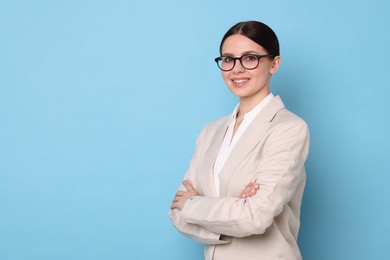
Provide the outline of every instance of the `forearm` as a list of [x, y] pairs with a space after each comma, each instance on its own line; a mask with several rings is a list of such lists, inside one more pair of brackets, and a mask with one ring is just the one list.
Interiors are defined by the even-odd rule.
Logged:
[[284, 208], [290, 201], [300, 184], [304, 183], [305, 177], [304, 169], [302, 168], [298, 171], [293, 171], [288, 173], [292, 176], [286, 180], [282, 179], [276, 182], [274, 178], [278, 178], [274, 172], [264, 173], [258, 174], [262, 177], [257, 180], [260, 186], [259, 191], [253, 196], [248, 199], [207, 197], [199, 196], [195, 198], [182, 209], [181, 216], [183, 221], [200, 226], [212, 232], [235, 237], [243, 237], [255, 234], [262, 234], [272, 224], [275, 217], [281, 213]]
[[187, 223], [197, 225], [211, 232], [236, 237], [243, 237], [255, 234], [262, 234], [265, 230], [272, 222], [273, 217], [270, 217], [274, 214], [267, 212], [259, 212], [258, 208], [256, 210], [264, 217], [261, 219], [255, 216], [252, 211], [253, 209], [251, 199], [225, 198], [203, 197], [197, 197], [188, 205], [182, 210], [181, 215], [183, 221]]
[[215, 233], [208, 230], [196, 224], [189, 223], [184, 220], [183, 219], [179, 210], [176, 209], [169, 212], [169, 216], [174, 226], [184, 235], [202, 244], [212, 245], [221, 244], [225, 244], [230, 242], [230, 240], [221, 240], [221, 234]]

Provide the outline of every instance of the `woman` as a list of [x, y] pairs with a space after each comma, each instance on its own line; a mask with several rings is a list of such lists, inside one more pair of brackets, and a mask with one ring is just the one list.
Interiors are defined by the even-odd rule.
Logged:
[[306, 123], [285, 108], [280, 97], [270, 93], [270, 77], [278, 70], [280, 63], [278, 36], [267, 25], [254, 21], [237, 23], [223, 37], [220, 47], [221, 56], [215, 59], [222, 72], [223, 79], [233, 94], [239, 97], [239, 103], [231, 115], [208, 124], [199, 135], [195, 152], [181, 187], [174, 197], [169, 215], [175, 227], [185, 235], [205, 245], [205, 260], [302, 259], [297, 243], [300, 222], [300, 206], [306, 178], [304, 163], [308, 155], [309, 143], [309, 135]]

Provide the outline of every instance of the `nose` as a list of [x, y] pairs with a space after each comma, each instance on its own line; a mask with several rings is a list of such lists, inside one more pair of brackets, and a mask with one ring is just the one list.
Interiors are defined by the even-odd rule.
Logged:
[[235, 64], [232, 70], [233, 73], [241, 73], [245, 71], [245, 69], [241, 63], [239, 59], [237, 59], [236, 61], [235, 59]]

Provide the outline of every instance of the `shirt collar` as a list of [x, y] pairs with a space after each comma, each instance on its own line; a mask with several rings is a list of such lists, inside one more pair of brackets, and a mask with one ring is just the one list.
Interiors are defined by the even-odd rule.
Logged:
[[[271, 93], [260, 102], [251, 110], [244, 115], [244, 119], [249, 118], [254, 118], [262, 109], [268, 102], [274, 98], [274, 95]], [[232, 114], [231, 115], [231, 120], [235, 120], [239, 111], [239, 105], [241, 104], [237, 104]]]

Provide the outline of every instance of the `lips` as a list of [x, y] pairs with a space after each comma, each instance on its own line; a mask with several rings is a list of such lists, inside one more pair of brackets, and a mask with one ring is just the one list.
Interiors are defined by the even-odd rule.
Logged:
[[232, 79], [232, 81], [233, 85], [237, 87], [241, 87], [245, 85], [250, 79], [248, 78], [236, 78]]

